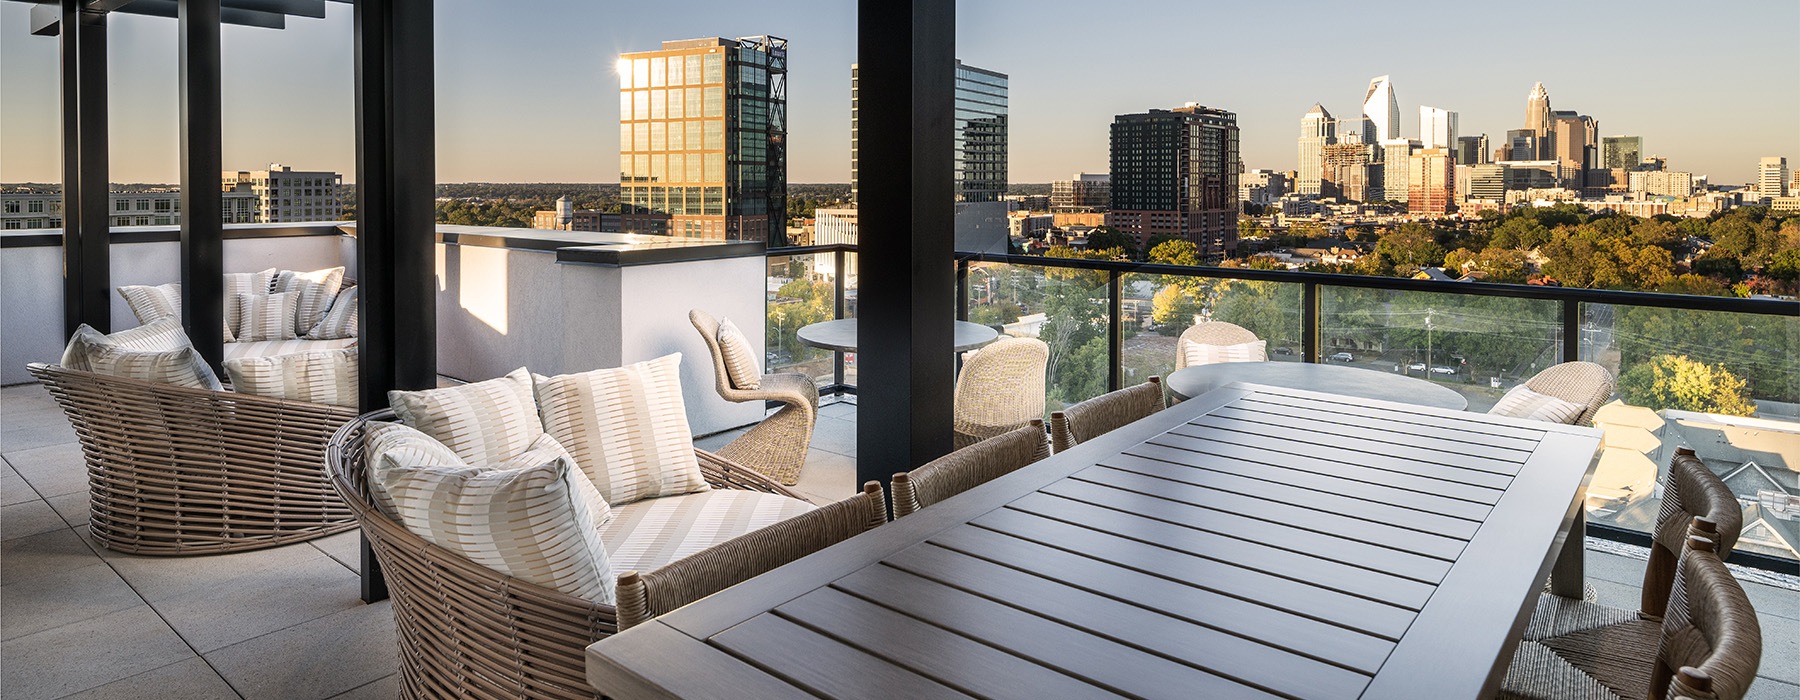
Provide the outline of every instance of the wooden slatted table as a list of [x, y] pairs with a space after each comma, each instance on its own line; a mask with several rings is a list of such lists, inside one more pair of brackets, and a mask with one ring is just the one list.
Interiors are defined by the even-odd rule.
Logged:
[[588, 647], [588, 676], [599, 691], [616, 698], [915, 698], [960, 697], [1478, 698], [1494, 692], [1552, 563], [1561, 554], [1574, 564], [1556, 573], [1579, 576], [1581, 538], [1577, 516], [1601, 434], [1594, 430], [1265, 386], [1237, 384], [1215, 391]]

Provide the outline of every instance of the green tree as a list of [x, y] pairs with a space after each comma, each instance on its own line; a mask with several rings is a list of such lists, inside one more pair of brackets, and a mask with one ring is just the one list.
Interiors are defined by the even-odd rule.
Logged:
[[1374, 256], [1380, 259], [1380, 266], [1386, 270], [1379, 274], [1390, 274], [1396, 276], [1410, 276], [1423, 267], [1440, 265], [1444, 260], [1445, 252], [1430, 228], [1420, 223], [1407, 223], [1392, 231], [1381, 236], [1376, 245]]
[[1117, 253], [1111, 257], [1117, 258], [1136, 259], [1136, 242], [1134, 238], [1107, 226], [1100, 226], [1091, 231], [1087, 238], [1087, 250], [1094, 251], [1116, 249]]
[[1183, 332], [1194, 324], [1194, 319], [1202, 310], [1201, 304], [1185, 288], [1175, 284], [1168, 284], [1158, 290], [1152, 300], [1152, 319], [1159, 327], [1163, 335], [1176, 336]]
[[1656, 409], [1670, 409], [1727, 415], [1752, 416], [1756, 411], [1745, 380], [1736, 376], [1722, 365], [1711, 365], [1693, 360], [1684, 355], [1661, 355], [1633, 366], [1620, 376], [1619, 389], [1625, 403]]

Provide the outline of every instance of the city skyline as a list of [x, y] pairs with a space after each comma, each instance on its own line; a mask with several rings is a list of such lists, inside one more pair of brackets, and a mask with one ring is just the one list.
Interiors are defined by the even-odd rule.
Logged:
[[[1257, 8], [1196, 8], [1173, 2], [1139, 2], [1144, 13], [1113, 6], [1043, 6], [1012, 0], [988, 0], [959, 8], [958, 53], [967, 62], [1012, 75], [1010, 182], [1040, 183], [1107, 167], [1107, 129], [1114, 115], [1196, 102], [1238, 113], [1245, 168], [1295, 169], [1294, 122], [1316, 101], [1337, 114], [1356, 114], [1370, 75], [1392, 75], [1403, 138], [1418, 134], [1417, 107], [1427, 105], [1460, 113], [1462, 136], [1486, 134], [1495, 145], [1523, 123], [1522, 97], [1541, 80], [1561, 106], [1598, 118], [1601, 134], [1642, 136], [1646, 152], [1723, 185], [1749, 183], [1762, 156], [1800, 157], [1800, 140], [1788, 116], [1800, 110], [1800, 52], [1784, 33], [1800, 20], [1800, 5], [1756, 2], [1727, 17], [1695, 16], [1674, 3], [1557, 7], [1574, 36], [1595, 37], [1586, 27], [1605, 26], [1622, 44], [1520, 36], [1478, 8], [1436, 6], [1433, 15], [1410, 10], [1415, 3], [1387, 3], [1364, 15], [1347, 15], [1337, 6], [1308, 2], [1283, 13], [1328, 16], [1333, 37], [1389, 29], [1383, 17], [1436, 17], [1444, 31], [1408, 33], [1406, 41], [1359, 43], [1348, 53]], [[855, 58], [854, 6], [835, 2], [700, 3], [705, 11], [627, 15], [565, 2], [555, 23], [514, 7], [448, 0], [438, 6], [439, 181], [616, 182], [617, 55], [672, 37], [779, 35], [792, 40], [789, 182], [849, 182], [849, 69]], [[349, 7], [330, 5], [325, 20], [295, 19], [284, 32], [228, 26], [225, 31], [225, 161], [236, 168], [278, 162], [354, 175]], [[112, 24], [113, 179], [122, 182], [173, 182], [177, 177], [174, 21], [116, 15]], [[0, 3], [0, 74], [6, 86], [0, 105], [0, 181], [57, 181], [56, 39], [26, 36], [28, 3]], [[1230, 65], [1216, 71], [1177, 40], [1187, 22], [1145, 22], [1148, 16], [1183, 16], [1235, 24], [1204, 56], [1229, 57]], [[1621, 79], [1634, 51], [1656, 51], [1654, 38], [1680, 31], [1683, 53], [1707, 60], [1657, 63], [1659, 72]], [[1453, 53], [1484, 42], [1507, 44], [1508, 61], [1418, 61], [1421, 43]]]

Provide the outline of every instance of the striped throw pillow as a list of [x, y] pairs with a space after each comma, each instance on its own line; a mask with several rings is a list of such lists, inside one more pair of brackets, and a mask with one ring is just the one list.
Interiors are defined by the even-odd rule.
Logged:
[[[368, 486], [378, 508], [391, 517], [397, 518], [397, 511], [385, 485], [388, 474], [401, 470], [425, 467], [469, 468], [468, 464], [451, 449], [431, 437], [400, 423], [371, 422], [364, 433]], [[594, 522], [604, 524], [612, 519], [611, 509], [588, 478], [576, 469], [579, 478], [572, 480], [582, 501], [589, 509]], [[566, 450], [549, 435], [540, 435], [524, 453], [508, 462], [530, 461], [540, 455], [568, 457]]]
[[592, 509], [582, 501], [579, 470], [559, 448], [527, 450], [492, 467], [422, 465], [383, 470], [378, 477], [400, 525], [438, 546], [502, 574], [605, 605], [614, 602], [614, 578]]
[[534, 399], [531, 375], [521, 367], [503, 377], [454, 387], [419, 391], [389, 391], [389, 404], [404, 423], [443, 443], [470, 464], [496, 464], [523, 452], [545, 431]]
[[98, 347], [111, 347], [139, 351], [168, 351], [191, 347], [191, 343], [185, 334], [179, 321], [174, 318], [165, 318], [138, 327], [106, 335], [85, 324], [80, 325], [68, 344], [60, 360], [62, 366], [75, 370], [92, 371], [89, 358]]
[[1523, 385], [1519, 385], [1506, 393], [1494, 407], [1489, 410], [1488, 414], [1565, 424], [1575, 424], [1585, 410], [1585, 406], [1534, 391]]
[[1182, 347], [1187, 366], [1232, 362], [1260, 362], [1267, 361], [1266, 347], [1267, 341], [1261, 340], [1231, 345], [1216, 345], [1204, 344], [1183, 340]]
[[658, 359], [617, 368], [537, 379], [538, 408], [547, 432], [566, 447], [606, 500], [615, 507], [642, 499], [701, 491], [709, 488], [700, 471], [685, 413], [678, 373], [681, 354], [676, 353]]
[[305, 338], [317, 340], [335, 340], [356, 338], [358, 334], [358, 287], [352, 286], [340, 291], [321, 320], [306, 333]]
[[240, 294], [235, 298], [240, 315], [235, 335], [238, 342], [250, 342], [292, 339], [296, 337], [293, 330], [293, 320], [299, 299], [298, 293], [287, 292], [272, 294]]
[[340, 290], [345, 268], [340, 266], [309, 272], [301, 272], [286, 270], [280, 271], [275, 284], [274, 292], [292, 292], [298, 294], [297, 312], [292, 324], [295, 336], [304, 336], [321, 321]]
[[262, 271], [249, 273], [232, 273], [224, 275], [223, 296], [225, 303], [225, 325], [235, 333], [240, 326], [242, 312], [238, 300], [238, 295], [245, 294], [257, 295], [271, 293], [274, 279], [277, 271], [273, 267]]
[[[169, 283], [156, 286], [137, 285], [123, 286], [116, 289], [125, 300], [135, 316], [140, 322], [145, 324], [164, 318], [173, 317], [180, 320], [182, 313], [181, 283]], [[226, 343], [235, 342], [234, 330], [228, 317], [222, 331], [222, 338]]]
[[110, 345], [95, 348], [88, 357], [91, 370], [95, 373], [220, 392], [222, 386], [213, 370], [191, 346], [172, 350], [152, 351], [133, 350], [118, 346]]
[[349, 348], [272, 356], [239, 358], [223, 361], [223, 367], [235, 391], [242, 393], [312, 403], [358, 408], [359, 362], [356, 348]]
[[730, 382], [734, 387], [743, 390], [759, 389], [761, 374], [755, 352], [741, 331], [728, 317], [721, 321], [717, 336], [717, 340]]

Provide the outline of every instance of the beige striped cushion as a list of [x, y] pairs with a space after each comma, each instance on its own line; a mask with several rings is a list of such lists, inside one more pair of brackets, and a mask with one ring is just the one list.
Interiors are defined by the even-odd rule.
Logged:
[[292, 339], [286, 340], [243, 342], [229, 343], [224, 346], [223, 359], [227, 360], [251, 357], [262, 357], [356, 347], [357, 343], [356, 339], [327, 340]]
[[610, 604], [614, 599], [614, 578], [592, 509], [582, 501], [579, 471], [551, 440], [544, 448], [526, 451], [491, 468], [443, 466], [404, 467], [384, 470], [377, 476], [401, 525], [436, 545], [500, 573], [597, 603]]
[[1505, 394], [1488, 413], [1496, 415], [1567, 424], [1574, 424], [1585, 410], [1585, 406], [1534, 391], [1523, 385], [1519, 385]]
[[[182, 313], [181, 283], [170, 283], [157, 286], [134, 285], [117, 287], [117, 291], [125, 300], [140, 323], [149, 323], [164, 318], [173, 317], [180, 320]], [[235, 334], [228, 316], [222, 330], [222, 338], [225, 343], [235, 342]]]
[[761, 374], [755, 352], [741, 331], [728, 317], [720, 322], [717, 339], [730, 382], [736, 388], [746, 390], [759, 389]]
[[79, 326], [66, 347], [60, 361], [62, 366], [72, 369], [87, 371], [93, 369], [88, 359], [96, 348], [111, 346], [129, 350], [144, 351], [170, 351], [192, 346], [183, 330], [180, 321], [174, 318], [165, 318], [138, 327], [106, 335], [85, 324]]
[[616, 507], [645, 498], [682, 494], [709, 489], [699, 469], [686, 416], [678, 377], [680, 353], [623, 367], [537, 379], [538, 406], [546, 430], [567, 448], [609, 503]]
[[1191, 366], [1230, 362], [1260, 362], [1267, 361], [1266, 347], [1267, 341], [1261, 340], [1231, 345], [1219, 345], [1205, 344], [1182, 340], [1181, 345], [1186, 358], [1186, 365]]
[[262, 357], [239, 358], [223, 361], [223, 367], [236, 392], [313, 403], [358, 408], [358, 350], [351, 348]]
[[112, 345], [95, 347], [88, 356], [91, 370], [96, 373], [214, 391], [222, 390], [222, 386], [213, 370], [192, 347], [183, 347], [175, 350], [153, 351], [134, 350]]
[[273, 283], [277, 270], [271, 268], [262, 271], [249, 273], [232, 273], [224, 275], [223, 296], [225, 303], [225, 324], [232, 332], [234, 337], [242, 317], [242, 311], [237, 297], [241, 294], [265, 294], [273, 292]]
[[299, 298], [298, 293], [289, 292], [272, 294], [241, 294], [236, 297], [240, 313], [239, 323], [234, 332], [238, 342], [249, 342], [292, 339], [296, 337], [293, 330], [293, 319]]
[[358, 305], [357, 301], [358, 287], [351, 286], [340, 291], [321, 320], [306, 333], [305, 338], [319, 340], [354, 339], [358, 334]]
[[643, 500], [618, 507], [612, 520], [600, 530], [615, 571], [650, 571], [718, 543], [815, 509], [811, 503], [780, 495], [732, 489], [718, 489], [699, 493]]
[[280, 272], [275, 283], [274, 292], [293, 292], [299, 295], [296, 317], [293, 322], [294, 336], [304, 336], [323, 319], [329, 307], [339, 292], [344, 274], [345, 267], [341, 266], [308, 272], [285, 270]]
[[492, 464], [501, 462], [525, 450], [545, 432], [534, 397], [531, 376], [523, 367], [503, 377], [454, 387], [419, 391], [389, 391], [388, 396], [391, 407], [406, 424], [440, 441], [470, 464]]
[[[423, 433], [399, 423], [369, 422], [365, 435], [369, 489], [379, 509], [392, 518], [397, 512], [385, 485], [385, 475], [393, 470], [422, 467], [468, 468], [468, 464], [447, 446]], [[606, 523], [612, 518], [609, 506], [588, 479], [577, 471], [580, 478], [573, 479], [581, 501], [587, 505], [595, 523]], [[567, 457], [567, 451], [549, 435], [541, 435], [526, 449], [526, 454], [547, 454]]]

